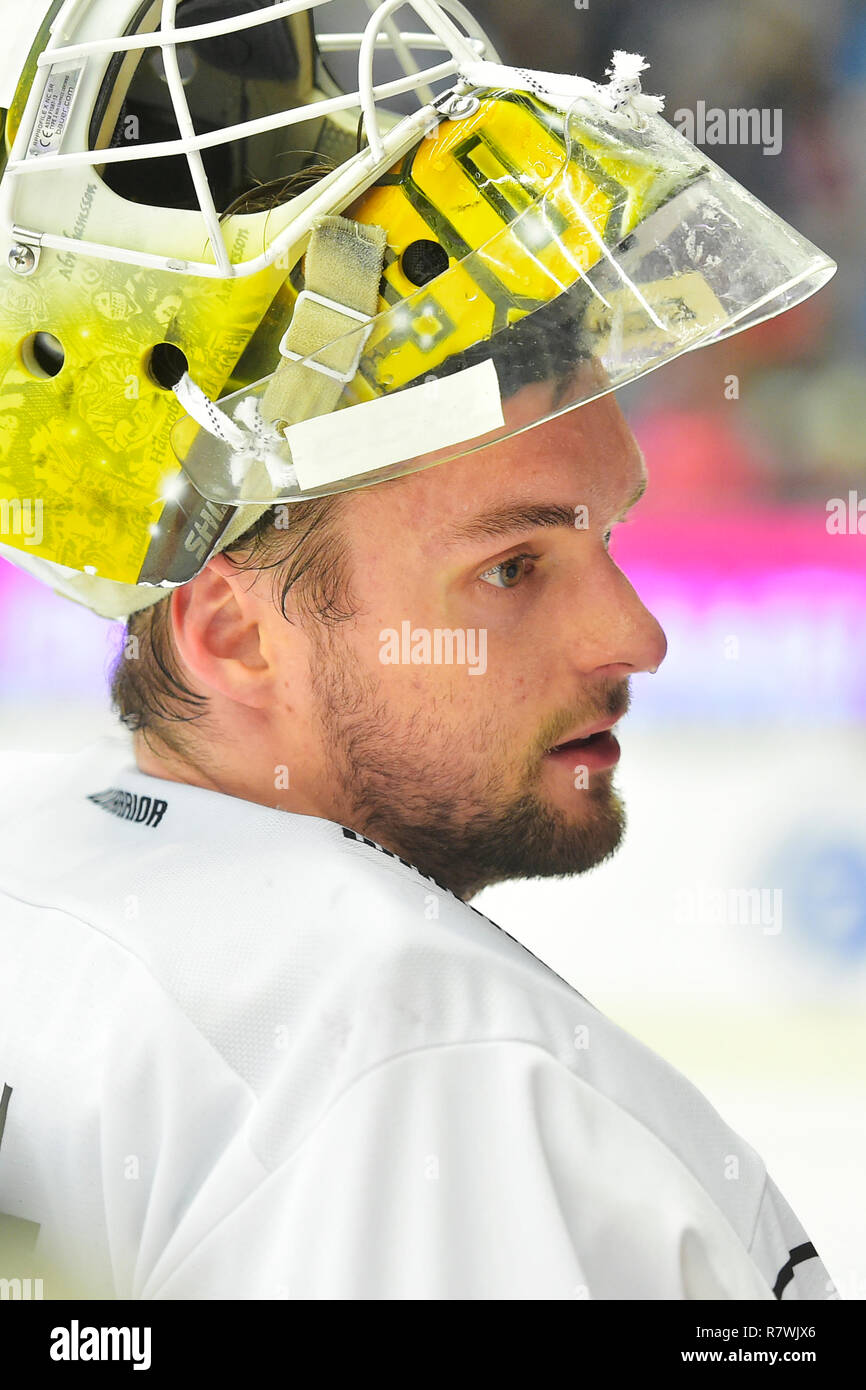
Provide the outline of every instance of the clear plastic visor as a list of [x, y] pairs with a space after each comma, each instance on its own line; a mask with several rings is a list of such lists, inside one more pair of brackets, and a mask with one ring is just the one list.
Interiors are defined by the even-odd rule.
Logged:
[[[243, 427], [247, 442], [220, 440], [186, 417], [173, 431], [172, 447], [198, 490], [208, 499], [229, 504], [290, 502], [369, 485], [474, 452], [610, 392], [692, 349], [721, 339], [792, 307], [826, 284], [836, 264], [690, 145], [660, 117], [649, 120], [642, 132], [604, 130], [605, 138], [624, 142], [634, 176], [635, 160], [643, 173], [606, 199], [586, 194], [586, 133], [592, 117], [575, 105], [567, 120], [566, 158], [539, 198], [493, 238], [418, 291], [294, 364], [293, 419], [274, 418], [271, 385], [277, 373], [219, 401], [220, 411]], [[346, 377], [346, 363], [353, 367], [329, 410], [317, 412], [304, 404], [304, 373]], [[624, 235], [638, 202], [646, 214]]]

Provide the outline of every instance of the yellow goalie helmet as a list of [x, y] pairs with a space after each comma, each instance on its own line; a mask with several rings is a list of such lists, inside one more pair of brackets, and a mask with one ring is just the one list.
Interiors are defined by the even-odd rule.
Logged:
[[[268, 507], [368, 485], [471, 452], [604, 394], [680, 355], [790, 308], [828, 281], [836, 265], [687, 142], [661, 117], [662, 99], [641, 92], [642, 57], [615, 53], [606, 83], [505, 66], [459, 0], [386, 0], [375, 9], [341, 0], [60, 0], [50, 5], [0, 1], [8, 41], [0, 67], [4, 143], [0, 201], [0, 554], [107, 617], [126, 616], [193, 578], [212, 555], [243, 534]], [[365, 24], [345, 29], [346, 11], [361, 9]], [[334, 72], [357, 65], [357, 88]]]

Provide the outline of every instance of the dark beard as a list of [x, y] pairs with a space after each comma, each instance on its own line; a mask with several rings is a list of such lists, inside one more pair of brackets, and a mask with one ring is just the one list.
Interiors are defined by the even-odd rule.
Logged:
[[582, 793], [592, 804], [585, 823], [576, 824], [530, 795], [523, 795], [505, 808], [478, 812], [461, 821], [440, 803], [427, 802], [428, 821], [409, 822], [381, 804], [372, 807], [367, 797], [365, 834], [394, 850], [465, 901], [490, 884], [511, 879], [566, 876], [582, 873], [614, 855], [625, 831], [625, 813], [622, 803], [608, 782], [599, 783]]
[[[344, 823], [395, 852], [464, 900], [491, 884], [511, 879], [581, 874], [612, 856], [621, 842], [626, 822], [624, 806], [613, 788], [611, 771], [595, 773], [588, 788], [574, 793], [584, 798], [585, 816], [576, 823], [527, 789], [508, 799], [500, 775], [478, 775], [497, 747], [495, 715], [466, 744], [467, 757], [475, 756], [475, 766], [467, 772], [423, 756], [427, 730], [436, 730], [436, 715], [418, 711], [402, 726], [388, 711], [381, 692], [334, 628], [316, 635], [317, 654], [314, 683], [323, 735]], [[522, 779], [528, 789], [540, 774], [539, 756]], [[622, 706], [622, 683], [610, 692], [610, 711]]]

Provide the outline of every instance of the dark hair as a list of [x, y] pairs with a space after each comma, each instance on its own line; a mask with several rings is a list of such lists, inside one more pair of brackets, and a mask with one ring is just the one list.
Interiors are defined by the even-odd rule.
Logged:
[[[242, 537], [223, 552], [239, 571], [274, 571], [274, 601], [289, 622], [288, 604], [291, 595], [300, 614], [325, 623], [338, 623], [352, 617], [346, 545], [335, 522], [343, 497], [338, 495], [272, 507]], [[169, 596], [129, 617], [124, 642], [111, 674], [112, 706], [127, 729], [155, 735], [161, 743], [179, 753], [183, 751], [179, 728], [200, 722], [207, 712], [207, 698], [187, 685], [173, 639]]]

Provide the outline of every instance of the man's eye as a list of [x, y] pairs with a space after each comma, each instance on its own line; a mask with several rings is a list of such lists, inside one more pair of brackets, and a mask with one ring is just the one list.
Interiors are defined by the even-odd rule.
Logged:
[[494, 587], [501, 588], [514, 588], [532, 571], [531, 561], [539, 557], [527, 554], [521, 554], [504, 560], [482, 574], [480, 578]]

